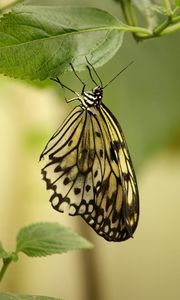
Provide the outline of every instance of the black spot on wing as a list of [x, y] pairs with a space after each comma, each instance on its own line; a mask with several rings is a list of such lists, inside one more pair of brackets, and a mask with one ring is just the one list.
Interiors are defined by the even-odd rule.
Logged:
[[123, 172], [123, 174], [122, 174], [125, 181], [129, 181], [130, 179], [130, 174], [128, 173]]
[[91, 186], [90, 185], [86, 185], [86, 191], [89, 192], [91, 188]]
[[100, 157], [103, 158], [103, 150], [101, 148], [99, 152], [100, 153]]
[[61, 171], [62, 171], [61, 165], [59, 165], [55, 167], [54, 172], [57, 173]]
[[70, 179], [67, 177], [66, 177], [63, 182], [64, 185], [66, 185], [70, 183]]
[[117, 156], [117, 152], [115, 151], [117, 151], [115, 147], [114, 148], [114, 143], [112, 142], [110, 142], [110, 156], [111, 160], [116, 162], [118, 164]]
[[112, 222], [115, 223], [119, 218], [119, 211], [118, 213], [116, 209], [114, 209], [112, 215]]
[[71, 146], [73, 142], [72, 138], [68, 143], [68, 146]]
[[117, 152], [118, 153], [121, 147], [122, 147], [120, 141], [116, 140], [114, 141], [113, 142], [113, 147]]
[[115, 200], [114, 197], [114, 193], [116, 197], [116, 193], [115, 191], [111, 197], [107, 196], [106, 199], [106, 211], [108, 211], [109, 207], [112, 206]]
[[96, 135], [97, 137], [101, 137], [101, 136], [100, 132], [97, 132], [96, 130]]
[[96, 170], [94, 174], [95, 179], [96, 178], [98, 174], [98, 170]]
[[75, 195], [79, 194], [81, 191], [81, 189], [79, 188], [74, 188], [74, 191]]
[[99, 180], [96, 185], [97, 192], [98, 190], [99, 192], [99, 190], [101, 186], [101, 182]]

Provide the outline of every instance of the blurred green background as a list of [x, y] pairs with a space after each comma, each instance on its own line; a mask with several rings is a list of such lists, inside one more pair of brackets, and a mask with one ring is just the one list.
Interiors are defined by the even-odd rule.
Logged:
[[[110, 79], [122, 68], [132, 60], [136, 62], [104, 91], [104, 101], [118, 119], [124, 130], [136, 171], [139, 185], [141, 210], [140, 221], [134, 238], [123, 243], [109, 243], [98, 236], [78, 217], [73, 218], [53, 211], [49, 203], [49, 196], [44, 184], [41, 180], [40, 171], [41, 166], [38, 162], [39, 156], [48, 140], [75, 104], [66, 104], [62, 90], [54, 82], [47, 82], [47, 87], [41, 88], [35, 84], [0, 76], [0, 119], [1, 141], [0, 170], [0, 195], [1, 201], [0, 218], [1, 222], [0, 231], [0, 238], [7, 249], [13, 249], [16, 232], [23, 226], [36, 221], [57, 221], [72, 228], [93, 242], [95, 246], [93, 250], [70, 252], [66, 254], [38, 259], [32, 259], [21, 255], [19, 263], [11, 265], [1, 286], [1, 290], [25, 294], [39, 294], [60, 297], [66, 300], [117, 300], [121, 299], [156, 300], [180, 300], [180, 289], [179, 285], [180, 273], [180, 137], [180, 33], [143, 42], [137, 44], [130, 34], [126, 34], [123, 45], [117, 55], [103, 67], [97, 70], [104, 83]], [[33, 0], [27, 3], [36, 5], [55, 4], [80, 4], [86, 6], [94, 6], [108, 11], [117, 17], [121, 17], [119, 6], [114, 2], [109, 0], [99, 1], [79, 1], [37, 1]], [[69, 73], [63, 76], [63, 82], [79, 91], [81, 86], [73, 74]], [[92, 87], [87, 72], [81, 72], [81, 77]]]

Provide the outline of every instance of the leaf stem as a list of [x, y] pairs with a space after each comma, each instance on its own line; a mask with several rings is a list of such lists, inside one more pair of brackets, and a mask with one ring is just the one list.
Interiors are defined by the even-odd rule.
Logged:
[[1, 281], [9, 265], [12, 261], [12, 257], [7, 257], [9, 258], [4, 258], [3, 261], [3, 265], [0, 271], [0, 281]]
[[180, 16], [179, 16], [172, 18], [171, 24], [172, 23], [173, 24], [180, 23]]
[[171, 24], [173, 25], [169, 26], [159, 34], [161, 36], [166, 35], [171, 33], [175, 33], [176, 31], [180, 30], [180, 23], [174, 23], [176, 24]]
[[[137, 19], [135, 13], [133, 9], [131, 0], [116, 0], [118, 3], [119, 1], [123, 14], [125, 20], [129, 26], [133, 26], [137, 27]], [[132, 33], [134, 37], [137, 41], [139, 40], [138, 35], [137, 36], [136, 32], [132, 32]]]
[[136, 16], [134, 10], [132, 6], [132, 4], [131, 0], [126, 1], [127, 4], [126, 5], [126, 10], [128, 11], [129, 15], [129, 21], [130, 19], [129, 24], [129, 25], [136, 26], [137, 26], [137, 21]]
[[[128, 31], [134, 33], [141, 33], [147, 35], [151, 35], [152, 33], [152, 31], [146, 28], [142, 27], [134, 26], [124, 25], [120, 26], [122, 25], [118, 26], [117, 25], [117, 29], [123, 30]], [[116, 29], [115, 27], [114, 27], [113, 25], [114, 29]]]
[[125, 19], [128, 24], [128, 25], [137, 26], [137, 20], [134, 12], [132, 6], [131, 0], [120, 0], [119, 3], [120, 1], [121, 8]]
[[166, 28], [171, 24], [172, 19], [173, 18], [169, 15], [167, 19], [153, 30], [153, 34], [156, 36], [157, 36]]
[[164, 4], [164, 8], [166, 9], [168, 15], [171, 16], [172, 16], [172, 12], [171, 5], [169, 1], [170, 0], [163, 0]]
[[137, 21], [132, 5], [132, 1], [130, 0], [114, 0], [120, 4], [124, 18], [127, 24], [127, 26], [124, 30], [131, 32], [136, 40], [136, 41], [140, 41], [146, 39], [154, 38], [158, 36], [161, 36], [166, 34], [175, 32], [175, 31], [179, 30], [180, 25], [178, 24], [180, 21], [180, 16], [174, 17], [173, 17], [175, 13], [172, 11], [171, 4], [169, 0], [163, 0], [165, 11], [166, 9], [167, 15], [167, 19], [159, 25], [153, 30], [152, 31], [148, 29], [142, 27], [138, 27], [137, 25]]

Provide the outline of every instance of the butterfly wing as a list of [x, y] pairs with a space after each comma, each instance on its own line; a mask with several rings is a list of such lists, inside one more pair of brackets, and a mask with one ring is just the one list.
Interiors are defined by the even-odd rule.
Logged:
[[52, 193], [50, 200], [53, 208], [61, 212], [68, 210], [69, 215], [81, 215], [88, 224], [100, 235], [110, 241], [122, 241], [131, 237], [137, 225], [138, 217], [138, 193], [135, 175], [132, 164], [122, 131], [118, 123], [115, 118], [105, 106], [101, 105], [100, 107], [91, 107], [86, 110], [79, 106], [74, 109], [61, 126], [49, 141], [40, 158], [47, 157], [49, 161], [42, 170], [43, 178], [46, 181], [47, 187]]
[[[48, 159], [47, 163], [42, 170], [42, 174], [47, 186], [47, 189], [51, 191], [52, 194], [50, 200], [53, 208], [61, 212], [68, 210], [69, 214], [75, 214], [73, 205], [74, 201], [80, 205], [81, 199], [81, 195], [79, 191], [79, 186], [77, 189], [77, 182], [79, 182], [80, 188], [84, 180], [79, 172], [77, 164], [78, 156], [77, 150], [79, 147], [79, 142], [84, 131], [86, 120], [86, 114], [84, 110], [79, 106], [74, 109], [66, 119], [60, 128], [56, 132], [49, 141], [40, 157], [40, 161], [44, 157]], [[72, 197], [72, 192], [75, 194]]]
[[118, 241], [122, 241], [127, 239], [132, 236], [137, 226], [139, 214], [139, 197], [137, 183], [135, 174], [129, 152], [122, 130], [117, 120], [106, 106], [103, 103], [98, 110], [98, 113], [94, 117], [97, 123], [104, 143], [104, 162], [102, 162], [104, 166], [104, 172], [102, 178], [101, 188], [95, 193], [95, 202], [97, 207], [96, 211], [101, 210], [101, 217], [98, 217], [92, 225], [95, 230], [107, 240]]
[[43, 158], [47, 158], [47, 162], [42, 170], [42, 174], [47, 186], [47, 189], [51, 191], [51, 196], [50, 201], [54, 209], [61, 212], [67, 211], [71, 215], [80, 215], [89, 214], [94, 210], [94, 206], [93, 171], [97, 162], [97, 159], [95, 155], [95, 148], [93, 136], [93, 129], [89, 112], [78, 105], [69, 115], [62, 125], [52, 137], [46, 146], [40, 157], [40, 161]]

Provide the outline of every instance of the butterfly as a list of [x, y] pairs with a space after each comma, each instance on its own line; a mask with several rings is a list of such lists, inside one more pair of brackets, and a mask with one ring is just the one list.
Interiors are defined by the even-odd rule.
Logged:
[[[132, 237], [137, 226], [139, 215], [139, 196], [135, 172], [132, 163], [129, 152], [122, 129], [115, 117], [102, 101], [104, 88], [118, 76], [126, 67], [113, 78], [109, 83], [104, 86], [98, 74], [93, 66], [86, 57], [89, 74], [95, 86], [91, 91], [85, 91], [86, 84], [81, 79], [76, 72], [72, 64], [70, 64], [73, 71], [83, 85], [81, 95], [62, 83], [58, 77], [52, 79], [59, 83], [62, 87], [67, 89], [74, 93], [75, 97], [65, 101], [70, 102], [76, 100], [80, 100], [80, 105], [76, 106], [68, 116], [60, 127], [50, 139], [40, 157], [40, 161], [45, 157], [48, 161], [42, 169], [42, 173], [43, 179], [46, 183], [47, 189], [51, 191], [50, 201], [53, 208], [60, 212], [68, 211], [68, 214], [72, 216], [79, 215], [94, 229], [96, 233], [108, 241], [113, 241], [117, 242], [124, 241]], [[98, 85], [92, 75], [92, 70], [101, 83]]]

